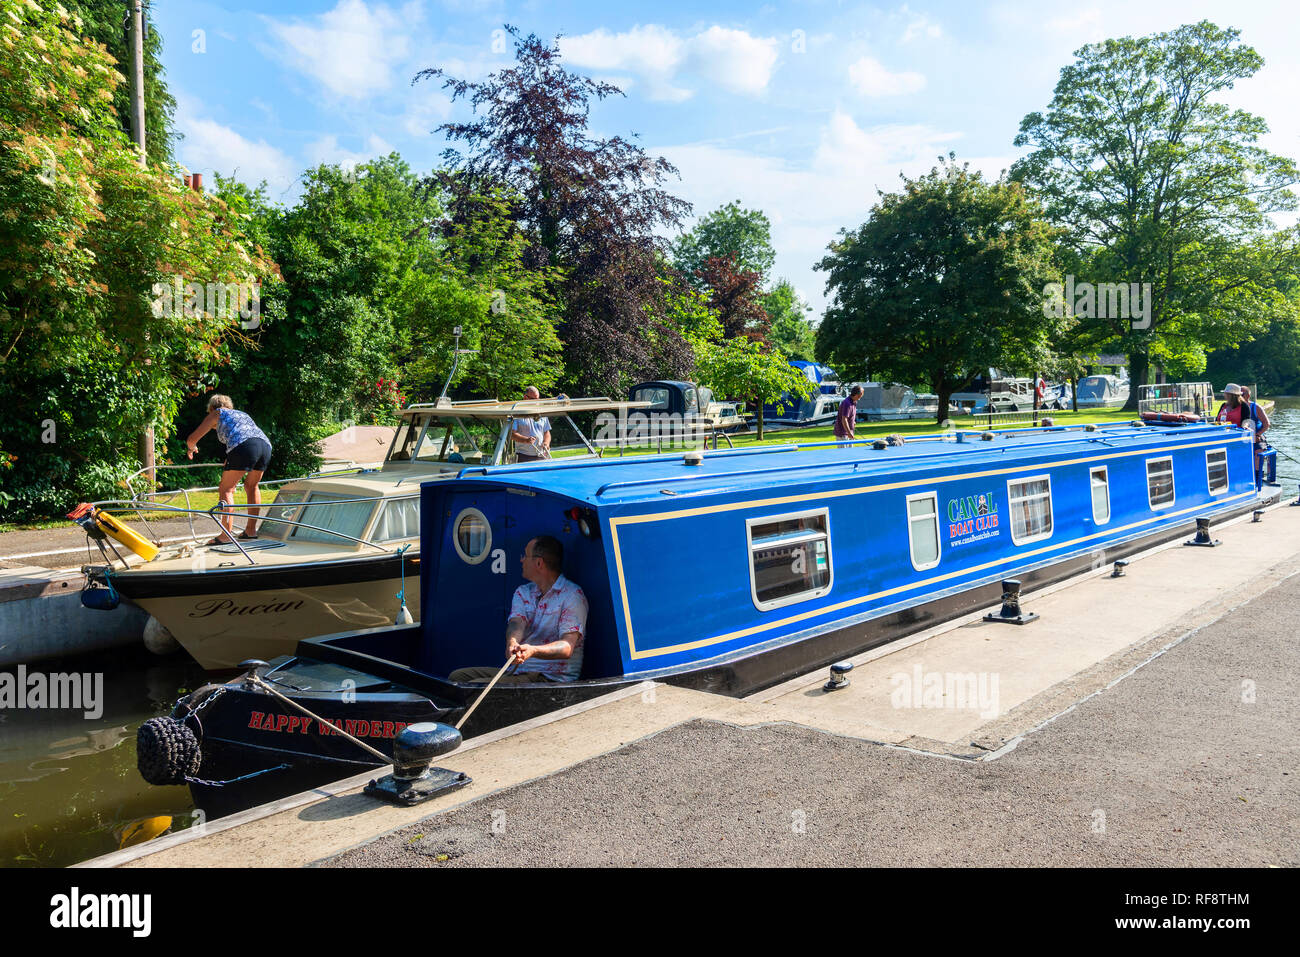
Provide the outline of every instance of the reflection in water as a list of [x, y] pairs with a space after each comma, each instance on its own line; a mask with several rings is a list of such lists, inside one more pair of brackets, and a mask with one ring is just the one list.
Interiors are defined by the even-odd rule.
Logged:
[[[203, 671], [185, 654], [160, 659], [139, 648], [30, 666], [30, 672], [104, 672], [104, 709], [101, 718], [88, 722], [79, 711], [8, 711], [0, 714], [0, 867], [59, 866], [75, 863], [191, 825], [194, 811], [189, 792], [185, 787], [152, 787], [144, 783], [136, 770], [135, 731], [146, 718], [169, 713], [177, 697], [204, 682]], [[1271, 418], [1270, 442], [1279, 450], [1278, 475], [1285, 498], [1295, 497], [1300, 476], [1300, 461], [1300, 398], [1279, 399]]]
[[116, 850], [125, 839], [144, 840], [166, 830], [159, 818], [166, 817], [173, 829], [189, 825], [193, 805], [186, 787], [157, 788], [144, 784], [135, 767], [135, 731], [146, 718], [169, 713], [177, 697], [204, 682], [203, 671], [186, 655], [156, 658], [141, 647], [30, 665], [28, 673], [103, 672], [103, 715], [88, 721], [81, 710], [40, 710], [6, 709], [0, 716], [0, 867], [63, 866]]

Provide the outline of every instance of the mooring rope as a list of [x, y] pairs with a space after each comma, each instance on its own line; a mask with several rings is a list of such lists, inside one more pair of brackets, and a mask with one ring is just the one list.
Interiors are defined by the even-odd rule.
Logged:
[[484, 689], [468, 710], [464, 714], [454, 727], [458, 730], [464, 724], [486, 695], [495, 685], [514, 661], [513, 655], [511, 656]]

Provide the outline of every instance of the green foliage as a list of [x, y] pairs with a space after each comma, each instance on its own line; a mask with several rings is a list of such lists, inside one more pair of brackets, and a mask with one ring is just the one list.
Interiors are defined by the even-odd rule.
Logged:
[[[79, 23], [63, 9], [48, 10], [16, 0], [0, 0], [0, 186], [0, 294], [0, 390], [10, 399], [0, 441], [16, 459], [6, 482], [16, 513], [63, 508], [71, 495], [106, 496], [121, 491], [114, 484], [130, 472], [130, 451], [146, 425], [165, 436], [188, 386], [228, 360], [230, 344], [243, 337], [239, 314], [223, 314], [201, 294], [197, 302], [163, 303], [157, 291], [180, 282], [256, 284], [274, 277], [274, 265], [247, 241], [228, 207], [189, 190], [170, 171], [143, 167], [121, 129], [112, 103], [120, 79], [103, 47], [78, 35]], [[43, 441], [46, 421], [57, 423], [55, 442]]]
[[770, 320], [768, 341], [788, 358], [810, 361], [814, 359], [816, 340], [816, 327], [805, 318], [808, 309], [788, 280], [781, 279], [772, 290], [761, 297], [761, 303]]
[[697, 286], [701, 281], [697, 274], [704, 269], [709, 258], [733, 258], [736, 270], [757, 272], [763, 282], [774, 264], [775, 254], [771, 241], [770, 223], [763, 211], [744, 209], [737, 200], [708, 213], [690, 230], [679, 237], [673, 246], [672, 253], [675, 267]]
[[1052, 234], [1020, 186], [1004, 181], [986, 182], [980, 174], [950, 162], [915, 180], [906, 180], [902, 192], [881, 195], [867, 222], [855, 231], [844, 231], [817, 268], [828, 272], [827, 288], [834, 298], [817, 333], [817, 356], [849, 379], [877, 378], [908, 383], [924, 383], [939, 396], [939, 410], [946, 410], [949, 396], [982, 370], [992, 366], [1029, 371], [1047, 365], [1051, 325], [1042, 314], [1042, 286], [1052, 270]]
[[1276, 290], [1281, 244], [1270, 241], [1271, 213], [1294, 208], [1296, 200], [1289, 188], [1300, 175], [1293, 161], [1265, 150], [1258, 142], [1268, 129], [1264, 119], [1222, 103], [1222, 94], [1263, 66], [1258, 52], [1239, 42], [1239, 32], [1204, 21], [1147, 37], [1115, 39], [1083, 47], [1062, 71], [1047, 112], [1026, 115], [1015, 142], [1034, 151], [1013, 166], [1012, 177], [1031, 186], [1041, 197], [1050, 220], [1063, 227], [1080, 279], [1153, 285], [1150, 327], [1135, 328], [1123, 318], [1091, 319], [1079, 331], [1111, 351], [1127, 351], [1134, 383], [1145, 382], [1149, 355], [1195, 367], [1206, 350], [1247, 339], [1290, 306]]
[[[128, 31], [124, 28], [123, 19], [131, 5], [124, 0], [62, 0], [64, 8], [81, 19], [80, 34], [102, 44], [116, 63], [115, 69], [124, 78], [114, 91], [113, 106], [120, 127], [127, 137], [131, 137], [130, 78], [132, 62]], [[146, 151], [151, 164], [169, 164], [173, 159], [173, 143], [179, 137], [174, 128], [175, 101], [167, 87], [161, 62], [162, 40], [159, 32], [150, 21], [150, 8], [147, 3], [144, 8], [144, 20], [147, 25], [143, 42], [143, 49]]]

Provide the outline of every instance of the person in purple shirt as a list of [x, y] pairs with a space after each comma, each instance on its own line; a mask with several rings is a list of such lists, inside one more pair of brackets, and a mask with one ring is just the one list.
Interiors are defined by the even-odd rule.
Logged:
[[834, 428], [835, 439], [853, 441], [857, 410], [857, 403], [865, 391], [859, 386], [854, 386], [847, 397], [841, 403], [838, 410]]

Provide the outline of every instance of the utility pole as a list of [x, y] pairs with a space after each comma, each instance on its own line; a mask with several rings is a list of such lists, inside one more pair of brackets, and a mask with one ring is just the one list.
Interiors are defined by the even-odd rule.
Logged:
[[[131, 122], [133, 139], [137, 148], [141, 167], [147, 166], [144, 87], [143, 18], [142, 0], [130, 0], [130, 33], [132, 66], [131, 75]], [[141, 464], [146, 469], [145, 476], [149, 482], [155, 481], [155, 435], [151, 422], [144, 429], [139, 437], [138, 452]]]

